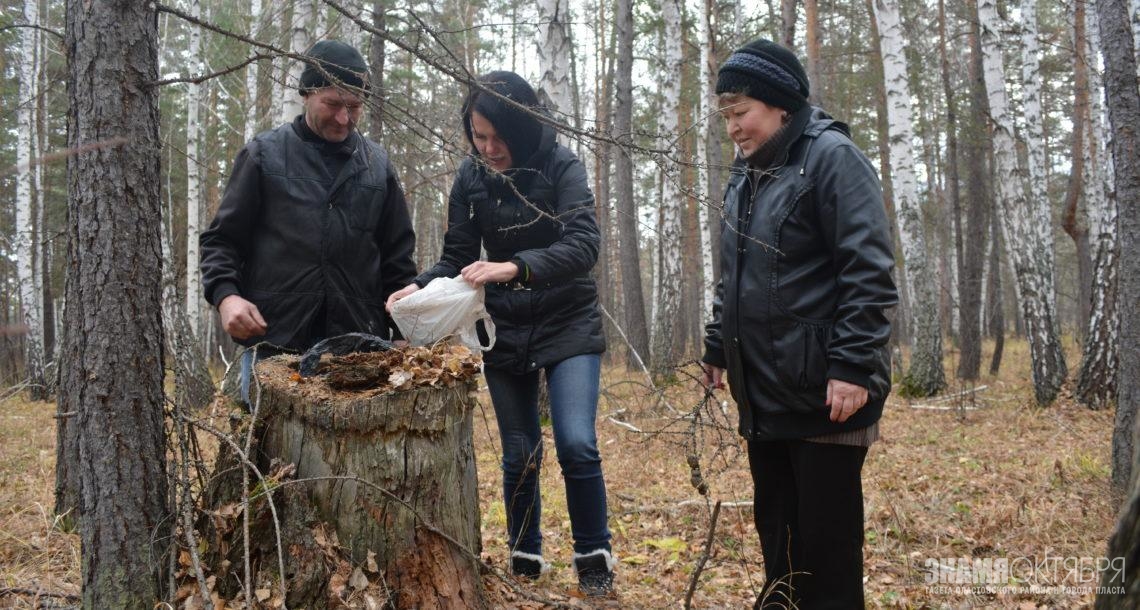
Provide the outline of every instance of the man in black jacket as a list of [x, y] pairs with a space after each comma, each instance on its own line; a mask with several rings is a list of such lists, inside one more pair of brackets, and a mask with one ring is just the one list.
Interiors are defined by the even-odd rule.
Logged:
[[299, 87], [305, 111], [292, 122], [257, 135], [237, 156], [224, 196], [211, 226], [200, 236], [202, 275], [206, 299], [217, 308], [226, 332], [242, 345], [269, 344], [271, 349], [304, 350], [324, 338], [350, 332], [364, 332], [389, 338], [396, 329], [384, 307], [388, 295], [412, 281], [416, 271], [412, 256], [415, 238], [402, 189], [385, 150], [355, 131], [368, 91], [368, 68], [359, 52], [343, 42], [327, 40], [316, 43], [308, 52]]

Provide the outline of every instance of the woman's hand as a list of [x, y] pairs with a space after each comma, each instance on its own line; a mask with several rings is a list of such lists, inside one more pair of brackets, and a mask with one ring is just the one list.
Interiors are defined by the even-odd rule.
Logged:
[[701, 382], [704, 387], [710, 390], [720, 389], [724, 389], [723, 377], [724, 369], [704, 362], [700, 362], [702, 373]]
[[387, 300], [385, 306], [387, 311], [391, 314], [392, 307], [395, 302], [412, 294], [420, 289], [418, 285], [413, 283], [396, 292], [392, 293]]
[[840, 423], [844, 422], [866, 404], [868, 397], [868, 390], [861, 386], [837, 379], [828, 379], [826, 405], [831, 407], [830, 420]]
[[461, 269], [461, 276], [472, 287], [477, 288], [487, 283], [508, 282], [516, 278], [519, 272], [518, 266], [513, 262], [503, 262], [499, 263], [484, 261], [478, 261]]

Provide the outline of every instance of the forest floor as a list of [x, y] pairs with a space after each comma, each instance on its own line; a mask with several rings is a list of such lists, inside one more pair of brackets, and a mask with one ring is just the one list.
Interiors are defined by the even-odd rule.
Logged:
[[[882, 439], [871, 448], [864, 470], [866, 602], [872, 608], [1073, 608], [1090, 606], [1094, 598], [1096, 559], [1104, 555], [1120, 500], [1110, 489], [1112, 412], [1084, 410], [1066, 396], [1046, 410], [1032, 406], [1026, 345], [1008, 341], [1001, 374], [980, 379], [977, 392], [951, 399], [910, 401], [892, 395], [882, 422]], [[690, 368], [679, 371], [677, 385], [656, 396], [646, 389], [644, 377], [614, 369], [605, 371], [598, 429], [609, 495], [619, 597], [610, 608], [683, 608], [693, 575], [705, 554], [713, 503], [722, 502], [711, 545], [690, 602], [693, 608], [747, 608], [764, 580], [761, 553], [751, 519], [751, 485], [731, 403], [706, 405], [696, 429], [686, 417], [702, 401]], [[78, 536], [59, 531], [52, 515], [55, 452], [54, 404], [30, 402], [11, 396], [0, 403], [0, 607], [47, 608], [74, 604], [81, 580]], [[528, 588], [530, 596], [579, 607], [571, 561], [571, 541], [564, 494], [549, 428], [542, 474], [544, 547], [554, 569]], [[485, 561], [500, 568], [506, 565], [505, 522], [499, 468], [500, 452], [493, 414], [484, 390], [475, 417]], [[1008, 566], [1010, 580], [996, 585], [974, 585], [968, 566], [989, 559]], [[506, 607], [541, 608], [502, 583], [490, 582], [491, 599]], [[696, 450], [710, 494], [701, 497], [691, 484], [686, 456]], [[1070, 351], [1070, 366], [1080, 357]]]

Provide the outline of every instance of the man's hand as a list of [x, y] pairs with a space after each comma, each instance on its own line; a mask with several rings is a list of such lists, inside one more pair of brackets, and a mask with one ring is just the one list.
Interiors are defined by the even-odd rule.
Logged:
[[406, 297], [419, 290], [420, 288], [417, 284], [413, 283], [391, 294], [387, 300], [385, 306], [387, 310], [390, 314], [394, 303]]
[[484, 261], [478, 261], [461, 269], [461, 276], [472, 288], [477, 288], [487, 283], [508, 282], [514, 279], [519, 274], [519, 267], [513, 262], [505, 262], [499, 263]]
[[704, 362], [700, 362], [702, 373], [701, 382], [704, 387], [710, 390], [720, 389], [724, 389], [723, 377], [724, 369]]
[[254, 304], [238, 295], [234, 294], [225, 297], [218, 307], [219, 313], [224, 330], [233, 338], [239, 340], [245, 340], [250, 338], [265, 335], [267, 328], [267, 324]]
[[831, 406], [830, 421], [843, 423], [865, 405], [868, 399], [868, 390], [861, 386], [837, 379], [829, 379], [827, 389], [825, 406]]

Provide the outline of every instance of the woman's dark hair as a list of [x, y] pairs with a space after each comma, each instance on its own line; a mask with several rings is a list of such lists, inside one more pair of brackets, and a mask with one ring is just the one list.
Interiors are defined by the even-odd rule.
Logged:
[[[490, 122], [500, 138], [504, 140], [510, 152], [513, 166], [522, 166], [538, 149], [542, 135], [543, 125], [536, 117], [525, 111], [473, 85], [463, 104], [461, 111], [464, 131], [476, 154], [471, 126], [471, 114], [477, 112]], [[511, 71], [495, 71], [479, 76], [476, 80], [484, 88], [532, 109], [538, 109], [540, 105], [535, 91], [522, 77]]]

